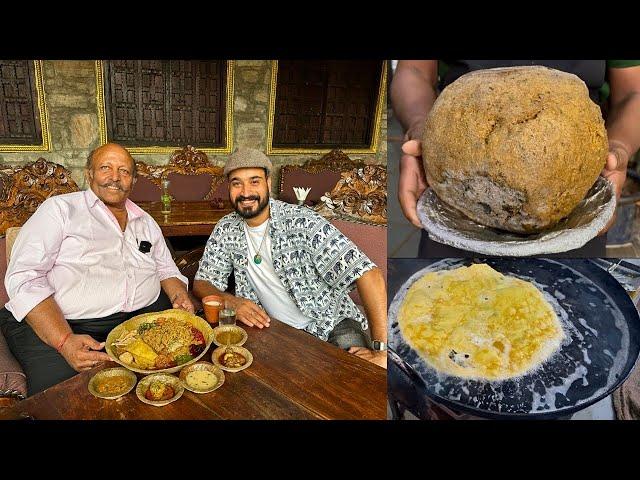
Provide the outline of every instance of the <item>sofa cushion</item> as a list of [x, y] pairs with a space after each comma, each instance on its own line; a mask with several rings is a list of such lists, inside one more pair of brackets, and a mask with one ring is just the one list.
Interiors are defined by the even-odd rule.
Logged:
[[212, 179], [211, 174], [186, 175], [178, 173], [170, 173], [166, 176], [170, 182], [169, 189], [170, 194], [178, 201], [199, 201], [204, 199], [211, 189]]
[[[27, 391], [26, 382], [26, 378], [21, 367], [10, 351], [2, 332], [0, 332], [0, 391], [15, 390], [26, 396]], [[6, 237], [2, 236], [0, 240], [0, 308], [4, 308], [9, 299], [4, 284], [4, 279], [7, 268], [7, 258]]]
[[161, 189], [153, 183], [150, 179], [142, 175], [138, 175], [136, 182], [130, 194], [129, 199], [134, 202], [160, 201], [161, 197]]
[[217, 207], [221, 207], [230, 206], [229, 193], [229, 188], [228, 181], [225, 179], [222, 183], [218, 185], [208, 199], [215, 203]]
[[294, 166], [288, 165], [281, 168], [281, 189], [278, 199], [290, 203], [297, 203], [297, 199], [292, 187], [312, 187], [305, 201], [315, 205], [325, 193], [331, 192], [341, 177], [340, 173], [335, 172], [328, 170], [324, 170], [318, 173], [311, 173]]
[[[372, 261], [379, 267], [382, 272], [386, 283], [387, 269], [387, 229], [386, 225], [374, 225], [343, 220], [337, 218], [333, 218], [329, 221], [346, 236], [353, 241], [360, 250]], [[356, 304], [362, 305], [362, 301], [356, 289], [349, 293]]]
[[0, 391], [17, 391], [26, 397], [27, 394], [26, 377], [20, 365], [12, 354], [2, 333], [0, 331]]

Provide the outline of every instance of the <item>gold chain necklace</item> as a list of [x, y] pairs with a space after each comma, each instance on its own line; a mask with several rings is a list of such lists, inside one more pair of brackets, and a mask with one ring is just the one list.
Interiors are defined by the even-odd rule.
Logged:
[[269, 223], [270, 219], [268, 219], [262, 239], [258, 248], [256, 248], [255, 244], [249, 231], [249, 228], [245, 221], [245, 229], [247, 236], [253, 247], [256, 252], [253, 259], [254, 263], [258, 265], [262, 262], [262, 257], [260, 254], [263, 245], [269, 230]]

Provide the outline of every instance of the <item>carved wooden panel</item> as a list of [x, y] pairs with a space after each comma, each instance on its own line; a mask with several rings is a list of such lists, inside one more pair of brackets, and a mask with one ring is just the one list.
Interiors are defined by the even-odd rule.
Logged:
[[213, 198], [213, 194], [216, 188], [224, 182], [223, 168], [210, 163], [205, 152], [200, 151], [189, 145], [188, 145], [182, 149], [174, 151], [167, 165], [148, 165], [140, 161], [136, 162], [138, 174], [148, 178], [161, 190], [161, 181], [171, 173], [177, 173], [185, 175], [192, 175], [209, 174], [212, 178], [211, 188], [204, 198], [205, 200]]
[[41, 158], [36, 161], [21, 167], [15, 167], [9, 172], [5, 168], [0, 174], [3, 187], [0, 193], [0, 234], [4, 234], [7, 228], [15, 226], [22, 226], [44, 200], [50, 196], [79, 191], [78, 186], [71, 177], [69, 170], [60, 165], [45, 160]]
[[353, 61], [310, 61], [282, 60], [278, 63], [278, 71], [273, 133], [273, 147], [288, 147], [295, 146], [313, 148], [339, 147], [366, 148], [371, 144], [375, 120], [375, 113], [381, 73], [382, 62], [375, 60]]
[[328, 196], [322, 196], [322, 202], [314, 210], [327, 217], [336, 216], [378, 224], [387, 224], [387, 178], [386, 165], [367, 165], [342, 173], [342, 178]]
[[187, 171], [196, 171], [197, 169], [211, 166], [208, 160], [206, 153], [195, 149], [192, 145], [188, 145], [181, 150], [176, 150], [170, 157], [169, 165], [176, 168], [181, 168]]
[[329, 170], [342, 173], [347, 170], [350, 170], [359, 166], [364, 166], [363, 162], [357, 162], [351, 159], [350, 157], [340, 150], [335, 149], [318, 159], [311, 159], [306, 162], [304, 166], [304, 169], [312, 173], [316, 173], [325, 170]]
[[105, 60], [105, 97], [108, 138], [127, 146], [167, 146], [185, 144], [193, 144], [203, 147], [223, 147], [225, 137], [226, 87], [226, 61], [152, 60]]
[[29, 60], [0, 60], [0, 144], [30, 145], [42, 143], [42, 134], [38, 106], [37, 93], [35, 83], [35, 73], [34, 62]]
[[190, 289], [192, 288], [195, 275], [198, 272], [199, 264], [204, 252], [204, 246], [189, 251], [175, 259], [176, 265], [180, 271], [188, 280], [188, 285]]

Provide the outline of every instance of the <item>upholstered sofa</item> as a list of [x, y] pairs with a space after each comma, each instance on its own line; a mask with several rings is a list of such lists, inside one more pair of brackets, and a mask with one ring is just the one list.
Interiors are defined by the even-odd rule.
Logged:
[[179, 201], [219, 200], [227, 198], [227, 184], [223, 175], [223, 169], [210, 163], [206, 154], [189, 145], [174, 152], [166, 165], [149, 165], [141, 161], [136, 161], [138, 178], [129, 198], [134, 202], [159, 201], [162, 193], [162, 180], [169, 179], [169, 192], [174, 200]]

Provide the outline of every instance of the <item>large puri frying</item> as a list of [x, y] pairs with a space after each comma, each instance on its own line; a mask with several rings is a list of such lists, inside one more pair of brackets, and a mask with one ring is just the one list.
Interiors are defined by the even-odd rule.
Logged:
[[612, 276], [588, 260], [570, 260], [528, 259], [488, 259], [484, 261], [497, 271], [532, 282], [552, 305], [563, 325], [565, 337], [560, 349], [536, 370], [517, 378], [503, 381], [482, 381], [451, 376], [435, 370], [409, 346], [403, 338], [397, 323], [398, 309], [411, 285], [426, 272], [455, 268], [473, 263], [473, 259], [449, 259], [437, 262], [411, 276], [398, 291], [390, 307], [390, 345], [398, 354], [419, 376], [429, 396], [455, 409], [476, 415], [491, 417], [554, 417], [567, 415], [590, 405], [609, 394], [627, 377], [634, 365], [640, 350], [640, 328], [638, 314], [628, 295]]

